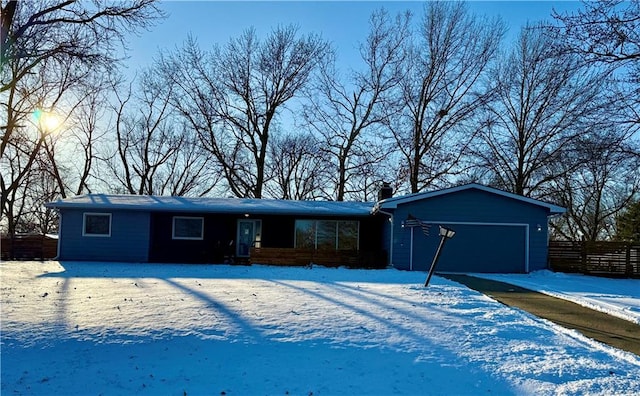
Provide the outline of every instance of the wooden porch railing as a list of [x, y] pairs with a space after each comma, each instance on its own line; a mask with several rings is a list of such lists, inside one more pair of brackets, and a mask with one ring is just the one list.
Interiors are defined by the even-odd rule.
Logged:
[[265, 264], [289, 266], [304, 266], [312, 264], [317, 264], [330, 267], [335, 267], [344, 266], [352, 268], [383, 268], [387, 266], [386, 253], [381, 251], [347, 251], [302, 249], [288, 248], [252, 248], [250, 252], [250, 257], [249, 262], [253, 264]]

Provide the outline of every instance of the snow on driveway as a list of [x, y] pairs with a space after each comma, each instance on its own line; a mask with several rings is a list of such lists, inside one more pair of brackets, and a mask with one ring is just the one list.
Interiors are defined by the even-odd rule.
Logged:
[[38, 394], [113, 395], [130, 394], [197, 395], [490, 394], [637, 394], [640, 390], [640, 357], [599, 343], [518, 310], [512, 309], [454, 282], [435, 276], [429, 288], [422, 287], [425, 273], [390, 270], [362, 270], [307, 268], [61, 262], [1, 262], [1, 391], [3, 395]]

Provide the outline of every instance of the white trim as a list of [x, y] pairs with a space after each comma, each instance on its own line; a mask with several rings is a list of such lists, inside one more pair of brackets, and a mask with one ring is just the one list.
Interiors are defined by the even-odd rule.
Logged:
[[[112, 221], [112, 214], [103, 212], [83, 212], [83, 216], [82, 235], [84, 237], [111, 237]], [[107, 234], [102, 234], [86, 233], [86, 219], [87, 215], [92, 216], [107, 216], [109, 219], [109, 230]]]
[[[172, 240], [204, 240], [204, 217], [194, 216], [172, 216]], [[176, 231], [175, 222], [176, 219], [188, 219], [192, 220], [197, 219], [201, 221], [200, 237], [186, 237], [176, 236], [175, 231]]]
[[[451, 225], [491, 226], [504, 226], [525, 227], [525, 273], [529, 273], [530, 243], [530, 225], [527, 223], [502, 223], [480, 222], [468, 222], [446, 221], [422, 221], [422, 223], [431, 224], [438, 224], [442, 225], [446, 224]], [[413, 230], [414, 226], [410, 228]]]

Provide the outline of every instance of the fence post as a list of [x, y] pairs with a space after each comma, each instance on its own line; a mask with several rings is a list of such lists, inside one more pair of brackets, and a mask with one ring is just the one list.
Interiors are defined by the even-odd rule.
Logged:
[[587, 274], [587, 245], [586, 241], [580, 241], [581, 251], [581, 266], [582, 272], [583, 274]]
[[633, 273], [633, 266], [631, 263], [631, 243], [627, 243], [626, 246], [625, 270], [625, 273], [628, 278], [632, 277]]
[[15, 245], [16, 243], [15, 232], [11, 232], [9, 238], [10, 236], [10, 240], [9, 259], [13, 260], [14, 258], [15, 260]]

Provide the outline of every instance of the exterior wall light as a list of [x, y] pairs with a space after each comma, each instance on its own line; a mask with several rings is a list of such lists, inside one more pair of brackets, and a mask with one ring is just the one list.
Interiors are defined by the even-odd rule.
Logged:
[[439, 229], [439, 235], [448, 239], [452, 238], [455, 234], [456, 232], [450, 229], [440, 226]]

